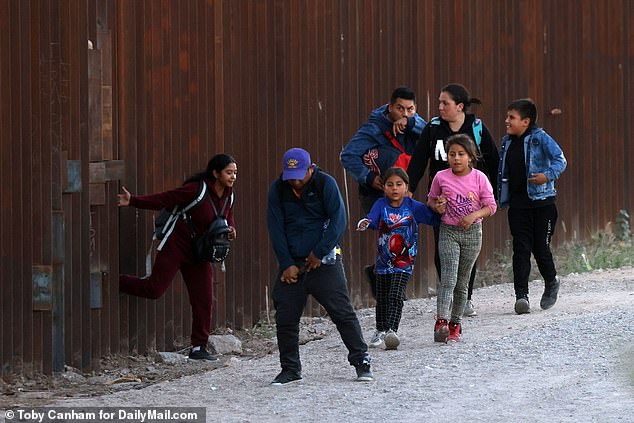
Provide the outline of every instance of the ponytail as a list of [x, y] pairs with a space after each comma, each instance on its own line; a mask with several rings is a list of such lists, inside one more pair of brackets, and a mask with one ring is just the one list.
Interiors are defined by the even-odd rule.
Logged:
[[462, 103], [464, 106], [463, 111], [466, 113], [469, 108], [472, 104], [482, 104], [481, 100], [477, 98], [470, 97], [470, 93], [463, 85], [455, 83], [447, 85], [441, 89], [441, 92], [445, 92], [449, 94], [449, 95], [456, 104]]

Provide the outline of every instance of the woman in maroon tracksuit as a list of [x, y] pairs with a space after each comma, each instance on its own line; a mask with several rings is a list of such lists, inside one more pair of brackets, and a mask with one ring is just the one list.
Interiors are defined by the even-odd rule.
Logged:
[[[211, 329], [213, 268], [210, 263], [197, 261], [194, 257], [190, 226], [180, 218], [172, 233], [162, 249], [158, 251], [150, 277], [141, 278], [129, 275], [120, 275], [119, 284], [120, 291], [131, 295], [153, 299], [160, 298], [168, 288], [176, 273], [180, 270], [188, 291], [192, 312], [192, 350], [188, 357], [192, 359], [218, 360], [207, 351], [206, 346]], [[177, 205], [183, 206], [191, 203], [199, 193], [200, 181], [204, 181], [208, 189], [208, 196], [214, 203], [219, 214], [226, 199], [231, 203], [232, 188], [237, 176], [237, 163], [230, 155], [218, 154], [209, 161], [206, 170], [187, 179], [181, 187], [165, 192], [143, 196], [131, 194], [122, 186], [123, 194], [118, 194], [118, 205], [154, 210], [166, 209], [171, 210]], [[196, 234], [204, 233], [215, 218], [213, 209], [207, 198], [203, 200], [189, 211]], [[236, 239], [236, 234], [233, 210], [228, 203], [225, 213], [230, 229], [229, 239]]]

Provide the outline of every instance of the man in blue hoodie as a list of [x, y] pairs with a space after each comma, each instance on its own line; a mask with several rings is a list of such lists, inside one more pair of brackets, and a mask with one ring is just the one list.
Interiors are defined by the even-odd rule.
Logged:
[[[363, 124], [344, 148], [340, 156], [341, 162], [345, 169], [359, 184], [359, 198], [363, 212], [366, 216], [370, 211], [375, 201], [384, 196], [382, 174], [391, 167], [396, 166], [407, 170], [411, 156], [415, 149], [417, 141], [426, 123], [416, 112], [416, 96], [414, 91], [407, 87], [402, 86], [395, 89], [391, 95], [390, 102], [372, 111], [367, 122]], [[373, 264], [364, 267], [364, 272], [371, 286], [373, 295], [376, 296], [376, 288]]]
[[268, 195], [267, 221], [270, 238], [280, 266], [272, 293], [276, 315], [276, 327], [281, 366], [282, 370], [273, 381], [272, 385], [284, 385], [301, 380], [301, 365], [299, 353], [299, 322], [309, 294], [313, 296], [325, 309], [335, 324], [349, 352], [348, 361], [356, 370], [358, 381], [373, 381], [367, 345], [364, 340], [359, 322], [352, 306], [338, 244], [345, 230], [346, 218], [344, 203], [335, 179], [312, 163], [308, 152], [299, 148], [292, 148], [286, 152], [283, 158], [283, 171], [281, 177], [276, 179], [270, 187]]

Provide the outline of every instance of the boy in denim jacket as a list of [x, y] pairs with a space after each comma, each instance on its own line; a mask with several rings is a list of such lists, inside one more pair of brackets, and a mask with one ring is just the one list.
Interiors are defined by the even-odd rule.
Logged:
[[545, 310], [551, 308], [556, 302], [560, 283], [556, 271], [550, 247], [551, 238], [554, 233], [557, 217], [555, 181], [565, 169], [567, 162], [559, 145], [541, 128], [536, 125], [537, 111], [534, 102], [530, 99], [520, 99], [512, 102], [508, 107], [505, 122], [507, 134], [502, 141], [498, 174], [498, 196], [500, 207], [509, 207], [508, 219], [513, 242], [513, 269], [516, 300], [514, 308], [517, 314], [530, 313], [528, 282], [531, 266], [531, 253], [533, 254], [545, 283], [545, 288], [540, 303], [541, 308]]

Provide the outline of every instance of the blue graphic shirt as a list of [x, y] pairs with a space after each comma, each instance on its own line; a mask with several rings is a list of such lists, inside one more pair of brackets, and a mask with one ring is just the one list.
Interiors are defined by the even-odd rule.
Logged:
[[422, 223], [429, 225], [439, 225], [439, 216], [424, 204], [408, 197], [404, 198], [400, 207], [392, 207], [384, 196], [376, 201], [367, 217], [370, 221], [369, 228], [378, 229], [377, 252], [375, 274], [390, 274], [399, 272], [411, 274], [413, 261], [417, 253], [418, 230], [417, 225]]

